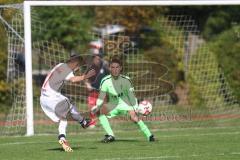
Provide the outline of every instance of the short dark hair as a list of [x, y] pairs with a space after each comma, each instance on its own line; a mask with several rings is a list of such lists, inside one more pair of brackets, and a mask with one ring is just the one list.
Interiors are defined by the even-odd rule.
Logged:
[[67, 63], [78, 62], [80, 64], [84, 63], [83, 57], [79, 55], [73, 54], [75, 55], [71, 55], [69, 59], [68, 58]]
[[110, 61], [110, 65], [113, 63], [118, 63], [121, 67], [122, 65], [122, 61], [117, 57], [113, 57]]

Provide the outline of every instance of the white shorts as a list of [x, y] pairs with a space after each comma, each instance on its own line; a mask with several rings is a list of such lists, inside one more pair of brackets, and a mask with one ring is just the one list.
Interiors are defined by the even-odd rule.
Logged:
[[40, 101], [41, 107], [44, 112], [51, 120], [55, 122], [59, 122], [61, 118], [56, 114], [56, 107], [59, 103], [63, 101], [67, 101], [69, 104], [69, 111], [72, 106], [70, 103], [68, 98], [60, 94], [51, 96], [47, 96], [43, 94], [40, 97]]

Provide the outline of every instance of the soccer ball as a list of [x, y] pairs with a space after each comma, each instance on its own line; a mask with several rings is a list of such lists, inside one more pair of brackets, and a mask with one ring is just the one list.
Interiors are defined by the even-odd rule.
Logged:
[[138, 113], [142, 114], [142, 115], [146, 116], [150, 114], [152, 110], [152, 105], [149, 101], [145, 100], [144, 100], [140, 102], [138, 106]]

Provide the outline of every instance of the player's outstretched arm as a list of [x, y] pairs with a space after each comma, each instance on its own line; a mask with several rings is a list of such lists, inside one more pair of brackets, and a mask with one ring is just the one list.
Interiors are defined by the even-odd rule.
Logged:
[[87, 74], [84, 74], [80, 76], [75, 76], [69, 79], [69, 81], [74, 83], [82, 81], [91, 77], [95, 75], [96, 73], [94, 69], [90, 70]]
[[98, 98], [96, 102], [96, 104], [91, 110], [92, 113], [95, 114], [99, 111], [102, 106], [104, 102], [104, 100], [107, 94], [108, 88], [108, 83], [103, 79], [101, 82], [100, 88], [100, 92]]
[[99, 111], [102, 106], [104, 102], [104, 100], [106, 96], [106, 92], [102, 91], [101, 90], [98, 98], [96, 102], [96, 104], [93, 108], [92, 106], [91, 113], [95, 114]]

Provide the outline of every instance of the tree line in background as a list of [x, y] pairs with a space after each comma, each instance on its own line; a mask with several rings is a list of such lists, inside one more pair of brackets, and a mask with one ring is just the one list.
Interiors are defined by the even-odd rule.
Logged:
[[[149, 59], [154, 59], [154, 61], [167, 65], [171, 71], [169, 79], [176, 84], [180, 83], [185, 80], [181, 76], [181, 71], [177, 66], [178, 58], [174, 51], [164, 40], [161, 36], [161, 32], [158, 32], [156, 28], [156, 20], [161, 16], [173, 14], [182, 14], [191, 15], [198, 25], [202, 36], [210, 48], [210, 50], [214, 52], [218, 60], [220, 66], [223, 70], [227, 79], [232, 89], [238, 100], [240, 100], [240, 68], [239, 64], [240, 54], [239, 55], [240, 47], [240, 6], [173, 6], [163, 7], [158, 6], [144, 7], [110, 7], [106, 6], [102, 7], [90, 7], [38, 7], [35, 11], [49, 30], [45, 35], [38, 35], [47, 40], [54, 38], [58, 40], [68, 51], [74, 50], [82, 53], [86, 52], [88, 44], [92, 37], [90, 33], [91, 29], [94, 25], [100, 25], [108, 23], [116, 23], [121, 24], [127, 28], [127, 34], [135, 37], [141, 53], [148, 55]], [[0, 111], [7, 111], [6, 106], [9, 106], [11, 101], [10, 92], [10, 87], [6, 82], [7, 56], [7, 41], [6, 32], [3, 25], [0, 22], [0, 53], [1, 59], [0, 72], [2, 73], [0, 76]], [[14, 2], [22, 2], [20, 1], [11, 1]]]

